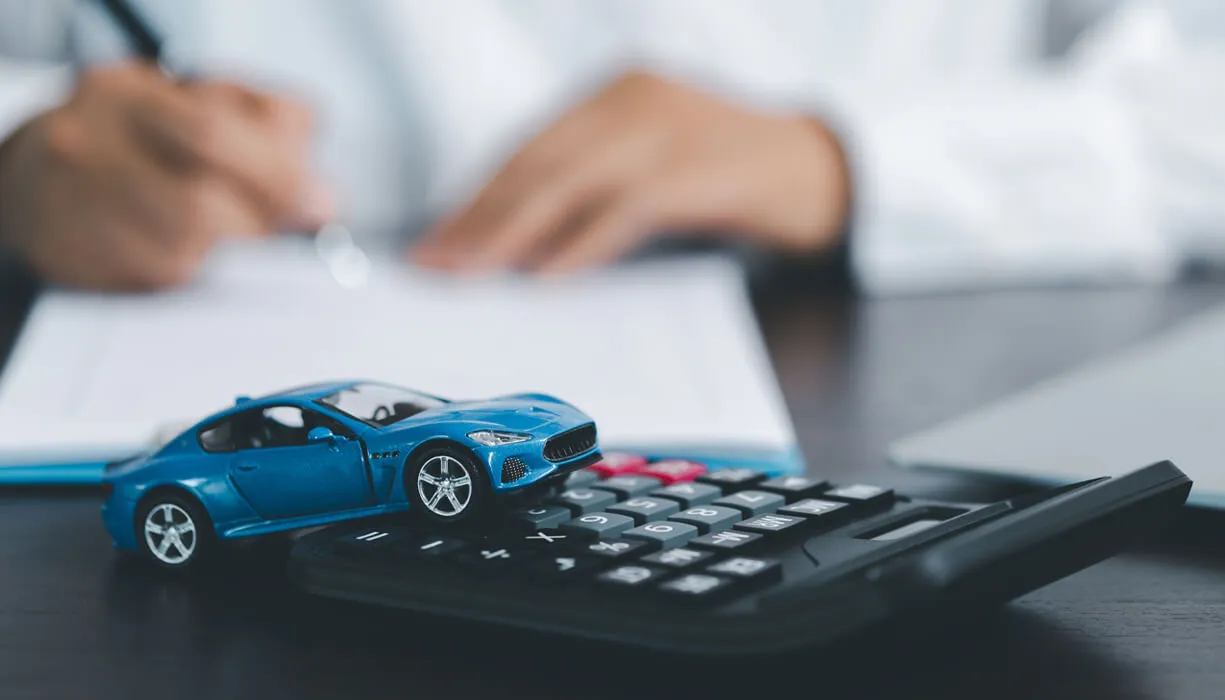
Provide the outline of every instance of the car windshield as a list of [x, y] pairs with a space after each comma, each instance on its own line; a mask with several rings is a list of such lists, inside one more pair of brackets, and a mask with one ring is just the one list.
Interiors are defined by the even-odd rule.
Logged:
[[405, 419], [424, 411], [445, 404], [444, 400], [407, 389], [388, 385], [364, 383], [351, 386], [319, 399], [319, 403], [333, 408], [356, 419], [377, 427], [384, 427]]

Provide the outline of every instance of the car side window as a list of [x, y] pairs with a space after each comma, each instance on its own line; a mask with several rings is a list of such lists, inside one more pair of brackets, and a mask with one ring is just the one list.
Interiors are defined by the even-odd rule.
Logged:
[[317, 412], [290, 405], [276, 405], [254, 410], [241, 414], [234, 440], [237, 449], [253, 449], [304, 446], [308, 444], [307, 438], [311, 429], [322, 426], [327, 427], [339, 435], [351, 435], [351, 432], [338, 422]]
[[198, 439], [201, 446], [206, 452], [215, 453], [233, 452], [237, 447], [235, 441], [235, 421], [233, 416], [200, 428]]

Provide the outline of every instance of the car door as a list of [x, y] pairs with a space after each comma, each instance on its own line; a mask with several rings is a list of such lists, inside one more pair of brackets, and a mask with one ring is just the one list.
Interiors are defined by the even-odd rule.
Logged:
[[[362, 445], [355, 435], [337, 422], [315, 411], [291, 405], [264, 406], [243, 412], [235, 423], [235, 449], [229, 471], [233, 484], [261, 517], [275, 519], [348, 510], [374, 504]], [[334, 439], [314, 442], [307, 440], [310, 429], [321, 426], [333, 431]]]

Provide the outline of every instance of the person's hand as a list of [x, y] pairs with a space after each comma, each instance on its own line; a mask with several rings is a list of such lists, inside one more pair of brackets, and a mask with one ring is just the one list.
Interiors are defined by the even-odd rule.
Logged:
[[663, 233], [718, 232], [754, 240], [778, 249], [801, 252], [820, 250], [833, 242], [849, 205], [849, 181], [845, 159], [833, 134], [815, 119], [753, 111], [651, 75], [629, 74], [571, 111], [524, 146], [463, 210], [434, 228], [410, 254], [419, 264], [451, 270], [482, 271], [510, 268], [556, 273], [608, 262], [631, 251], [649, 237]]
[[85, 73], [68, 102], [30, 121], [0, 146], [0, 242], [18, 253], [48, 282], [61, 285], [120, 290], [161, 288], [189, 281], [213, 243], [227, 236], [263, 236], [287, 225], [317, 226], [329, 219], [333, 205], [327, 191], [312, 178], [306, 159], [312, 119], [309, 110], [297, 102], [222, 82], [175, 83], [150, 65], [122, 64]]

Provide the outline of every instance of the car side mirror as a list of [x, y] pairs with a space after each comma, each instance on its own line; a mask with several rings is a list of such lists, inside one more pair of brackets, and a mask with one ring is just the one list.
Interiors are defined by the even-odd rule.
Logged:
[[331, 429], [321, 426], [310, 429], [307, 435], [307, 442], [313, 444], [323, 443], [334, 444], [339, 441], [339, 437], [333, 433]]

